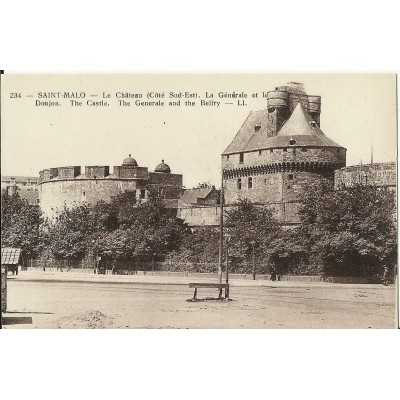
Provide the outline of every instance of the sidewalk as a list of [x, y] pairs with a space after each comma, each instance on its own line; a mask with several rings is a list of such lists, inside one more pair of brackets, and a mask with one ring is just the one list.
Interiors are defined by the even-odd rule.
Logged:
[[[35, 270], [37, 271], [20, 271], [18, 275], [8, 275], [8, 281], [49, 282], [65, 282], [88, 283], [129, 284], [175, 285], [188, 285], [192, 282], [218, 282], [217, 275], [207, 274], [203, 276], [191, 276], [187, 277], [181, 276], [167, 276], [147, 274], [129, 275], [110, 275], [112, 274], [100, 275], [88, 272], [60, 271], [55, 270], [43, 272], [45, 271]], [[376, 284], [346, 284], [332, 283], [317, 281], [293, 280], [271, 281], [264, 279], [235, 279], [234, 276], [229, 278], [229, 284], [233, 287], [283, 287], [288, 288], [292, 287], [301, 288], [313, 287], [336, 288], [340, 287], [347, 288], [386, 288], [382, 285]], [[225, 276], [223, 276], [223, 282], [225, 282]]]

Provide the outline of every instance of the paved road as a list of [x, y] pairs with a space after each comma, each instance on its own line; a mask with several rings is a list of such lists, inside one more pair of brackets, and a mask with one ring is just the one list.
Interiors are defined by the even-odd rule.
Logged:
[[[397, 327], [395, 303], [396, 295], [394, 286], [372, 285], [342, 285], [323, 283], [252, 281], [233, 281], [231, 288], [232, 301], [213, 301], [187, 302], [193, 294], [184, 277], [174, 284], [175, 278], [163, 277], [126, 277], [55, 274], [21, 274], [16, 277], [8, 277], [8, 311], [3, 317], [3, 327], [8, 328], [393, 328]], [[216, 297], [217, 291], [211, 289], [199, 290], [199, 297]]]

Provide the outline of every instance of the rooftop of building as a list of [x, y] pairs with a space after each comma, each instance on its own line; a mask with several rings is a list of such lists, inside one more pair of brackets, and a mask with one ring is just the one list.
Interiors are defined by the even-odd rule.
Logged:
[[394, 161], [390, 162], [374, 163], [364, 164], [360, 164], [349, 166], [343, 167], [335, 171], [339, 172], [341, 171], [345, 172], [349, 172], [356, 171], [373, 169], [378, 170], [382, 170], [389, 169], [394, 171], [395, 173], [396, 167], [396, 163], [397, 162]]
[[199, 198], [200, 199], [204, 199], [208, 197], [212, 192], [216, 190], [215, 187], [210, 187], [208, 188], [202, 188], [186, 189], [182, 195], [179, 199], [179, 201], [189, 204], [196, 204]]
[[168, 164], [165, 163], [163, 159], [162, 162], [156, 166], [155, 171], [155, 172], [164, 173], [171, 173], [171, 170]]
[[124, 166], [134, 166], [134, 167], [138, 166], [138, 165], [137, 161], [133, 158], [132, 159], [131, 154], [128, 154], [130, 155], [126, 158], [124, 160], [122, 164]]
[[8, 176], [2, 175], [1, 177], [1, 181], [9, 183], [11, 180], [15, 180], [16, 183], [25, 183], [29, 182], [33, 183], [37, 183], [39, 179], [38, 177], [26, 176]]
[[[293, 147], [300, 146], [325, 147], [342, 147], [327, 137], [311, 118], [304, 110], [300, 102], [298, 103], [292, 114], [282, 127], [276, 136], [271, 137], [267, 137], [268, 115], [268, 109], [251, 112], [232, 142], [223, 153], [223, 155], [244, 152], [256, 151], [262, 149], [288, 147], [290, 139], [294, 139]], [[259, 127], [258, 131], [254, 127]]]

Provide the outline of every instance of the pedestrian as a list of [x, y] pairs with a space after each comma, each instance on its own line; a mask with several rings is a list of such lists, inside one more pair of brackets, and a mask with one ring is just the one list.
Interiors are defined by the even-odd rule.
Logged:
[[277, 274], [275, 268], [276, 267], [272, 267], [270, 280], [272, 281], [276, 281]]
[[383, 281], [383, 285], [387, 286], [389, 278], [389, 271], [388, 267], [385, 266], [384, 269], [382, 280]]

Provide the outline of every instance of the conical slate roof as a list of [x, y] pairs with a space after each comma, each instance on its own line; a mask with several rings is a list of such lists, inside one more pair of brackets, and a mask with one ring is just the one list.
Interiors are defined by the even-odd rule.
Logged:
[[[262, 110], [250, 113], [250, 114], [232, 142], [224, 152], [223, 155], [241, 152], [252, 151], [263, 149], [285, 147], [290, 145], [290, 139], [294, 139], [294, 146], [340, 147], [342, 147], [327, 137], [318, 126], [314, 123], [309, 115], [303, 109], [301, 103], [298, 103], [289, 119], [286, 122], [275, 137], [267, 137], [266, 132], [268, 120], [268, 110]], [[256, 124], [261, 125], [261, 129], [256, 132], [254, 128]]]
[[304, 110], [300, 102], [298, 103], [289, 119], [286, 122], [275, 137], [270, 138], [269, 145], [271, 147], [280, 147], [288, 145], [290, 138], [294, 140], [296, 146], [305, 146], [342, 147], [330, 139], [329, 139]]

